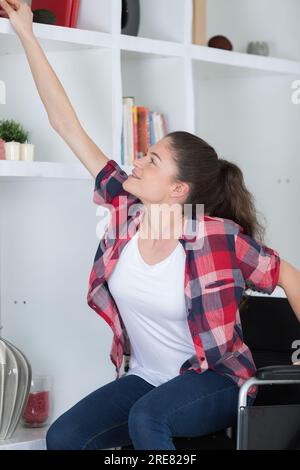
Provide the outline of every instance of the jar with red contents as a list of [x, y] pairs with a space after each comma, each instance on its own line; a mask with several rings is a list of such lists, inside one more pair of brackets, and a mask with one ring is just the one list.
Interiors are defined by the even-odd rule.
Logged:
[[34, 375], [31, 382], [31, 387], [26, 406], [23, 413], [22, 418], [23, 425], [26, 427], [42, 427], [46, 425], [49, 421], [50, 415], [51, 383], [51, 379], [49, 375]]

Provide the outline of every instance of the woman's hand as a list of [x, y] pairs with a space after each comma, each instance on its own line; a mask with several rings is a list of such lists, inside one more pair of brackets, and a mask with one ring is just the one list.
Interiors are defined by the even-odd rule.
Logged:
[[0, 0], [0, 17], [10, 18], [9, 19], [15, 31], [18, 35], [20, 37], [29, 35], [33, 35], [32, 23], [33, 19], [33, 14], [30, 7], [25, 3], [21, 0]]

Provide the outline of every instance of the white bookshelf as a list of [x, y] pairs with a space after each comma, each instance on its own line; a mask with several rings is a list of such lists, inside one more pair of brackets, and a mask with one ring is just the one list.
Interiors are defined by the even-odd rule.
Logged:
[[[234, 43], [234, 51], [225, 51], [192, 44], [192, 0], [141, 0], [141, 22], [138, 38], [120, 34], [121, 0], [82, 0], [78, 28], [74, 29], [34, 23], [34, 31], [67, 92], [82, 124], [91, 137], [107, 156], [120, 163], [120, 149], [122, 122], [122, 95], [136, 96], [136, 103], [164, 113], [170, 131], [183, 130], [195, 133], [212, 144], [221, 156], [237, 162], [243, 170], [246, 182], [256, 199], [258, 208], [266, 217], [268, 227], [267, 240], [285, 258], [300, 267], [298, 237], [300, 222], [295, 216], [299, 211], [299, 143], [300, 108], [290, 103], [292, 80], [300, 78], [299, 32], [296, 23], [299, 13], [299, 0], [250, 0], [208, 0], [208, 38], [217, 33], [227, 35]], [[92, 203], [93, 179], [50, 125], [34, 84], [22, 47], [8, 20], [0, 17], [0, 79], [6, 82], [7, 104], [0, 106], [0, 119], [9, 118], [21, 121], [30, 132], [30, 139], [35, 145], [35, 162], [0, 161], [0, 283], [3, 335], [27, 354], [35, 373], [48, 373], [54, 377], [54, 419], [94, 389], [114, 379], [114, 370], [109, 358], [112, 336], [110, 328], [86, 304], [88, 277], [100, 236], [96, 229], [100, 215]], [[265, 57], [246, 54], [246, 45], [249, 40], [269, 40], [272, 55]], [[276, 289], [274, 296], [284, 296], [282, 290]], [[128, 174], [131, 166], [122, 167]]]
[[31, 178], [44, 179], [42, 178], [50, 179], [54, 178], [63, 179], [91, 179], [92, 177], [83, 165], [77, 163], [71, 164], [73, 163], [66, 164], [57, 162], [21, 161], [9, 161], [0, 161], [0, 177], [2, 181], [11, 180], [15, 178]]
[[38, 428], [25, 428], [20, 424], [10, 439], [0, 440], [0, 451], [3, 450], [46, 450], [46, 440], [45, 438], [48, 427]]

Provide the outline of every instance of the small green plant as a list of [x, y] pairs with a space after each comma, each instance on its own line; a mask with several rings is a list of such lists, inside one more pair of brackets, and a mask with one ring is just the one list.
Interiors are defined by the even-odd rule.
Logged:
[[0, 138], [4, 140], [6, 142], [12, 142], [12, 141], [16, 142], [23, 143], [27, 142], [28, 138], [29, 132], [25, 131], [21, 124], [13, 120], [0, 120]]

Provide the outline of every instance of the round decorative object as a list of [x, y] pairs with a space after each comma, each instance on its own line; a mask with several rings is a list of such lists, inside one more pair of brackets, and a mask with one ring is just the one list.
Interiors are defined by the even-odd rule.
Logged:
[[31, 379], [31, 366], [26, 358], [20, 350], [6, 340], [0, 338], [0, 440], [9, 439], [14, 432], [21, 418], [26, 405], [30, 389]]
[[250, 42], [248, 45], [247, 49], [247, 53], [252, 54], [260, 55], [264, 56], [268, 56], [269, 54], [269, 48], [268, 43], [263, 41], [262, 42], [256, 41], [258, 42]]
[[212, 47], [222, 49], [229, 50], [233, 50], [233, 46], [229, 39], [224, 36], [220, 35], [219, 35], [212, 37], [208, 42], [208, 47]]
[[140, 4], [139, 0], [122, 0], [122, 9], [121, 30], [122, 34], [137, 36], [139, 28], [140, 20]]

